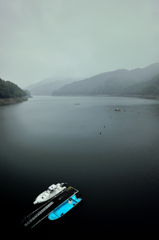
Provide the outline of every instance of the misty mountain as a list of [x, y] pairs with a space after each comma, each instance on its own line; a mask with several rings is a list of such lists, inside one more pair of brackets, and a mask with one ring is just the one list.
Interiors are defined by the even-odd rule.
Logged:
[[159, 74], [159, 63], [155, 63], [144, 68], [139, 68], [131, 70], [121, 69], [109, 72], [99, 74], [83, 80], [74, 82], [70, 84], [68, 84], [59, 89], [60, 90], [53, 91], [52, 95], [54, 96], [69, 95], [85, 95], [116, 94], [114, 95], [123, 94], [127, 94], [132, 86], [146, 82], [154, 77], [158, 74]]
[[75, 81], [75, 79], [69, 78], [70, 79], [53, 78], [47, 78], [35, 84], [30, 85], [24, 88], [30, 91], [31, 95], [51, 95], [53, 91], [54, 91], [60, 88], [65, 85], [74, 81]]
[[159, 74], [157, 75], [150, 80], [145, 82], [139, 83], [125, 89], [124, 93], [127, 94], [131, 95], [135, 95], [152, 96], [159, 96]]

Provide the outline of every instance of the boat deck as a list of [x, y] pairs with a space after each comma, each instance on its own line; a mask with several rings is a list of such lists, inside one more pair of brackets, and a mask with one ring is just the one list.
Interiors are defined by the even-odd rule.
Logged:
[[71, 200], [70, 203], [68, 199], [60, 205], [50, 213], [48, 217], [50, 220], [54, 220], [59, 218], [65, 214], [78, 204], [82, 199], [81, 198], [77, 198], [75, 197], [77, 196], [73, 195], [70, 200]]

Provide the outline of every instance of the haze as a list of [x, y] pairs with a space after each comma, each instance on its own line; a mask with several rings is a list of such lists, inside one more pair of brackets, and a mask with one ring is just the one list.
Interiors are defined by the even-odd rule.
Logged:
[[46, 78], [53, 77], [60, 79], [70, 78], [81, 79], [92, 76], [96, 74], [121, 68], [132, 69], [139, 67], [144, 67], [155, 62], [159, 62], [159, 0], [153, 0], [66, 0], [0, 0], [0, 30], [1, 34], [0, 41], [0, 77], [5, 80], [9, 80], [17, 84], [22, 88]]

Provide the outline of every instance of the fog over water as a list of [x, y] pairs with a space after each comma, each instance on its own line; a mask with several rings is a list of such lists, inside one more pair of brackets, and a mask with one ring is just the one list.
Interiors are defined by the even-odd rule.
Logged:
[[[159, 132], [159, 100], [151, 100], [135, 98], [112, 97], [42, 97], [38, 96], [18, 104], [0, 107], [0, 132], [1, 136], [0, 153], [1, 162], [0, 173], [1, 179], [0, 184], [3, 195], [2, 203], [6, 209], [5, 219], [10, 215], [14, 216], [12, 227], [17, 226], [22, 217], [29, 212], [35, 197], [53, 183], [66, 182], [79, 190], [83, 195], [83, 203], [60, 221], [55, 223], [49, 222], [42, 223], [38, 231], [51, 233], [52, 229], [62, 226], [66, 230], [71, 226], [82, 234], [85, 231], [95, 233], [101, 233], [113, 231], [128, 232], [140, 230], [146, 231], [151, 229], [155, 230], [157, 226], [159, 209], [158, 205], [159, 197], [159, 164], [158, 160], [159, 152], [158, 144]], [[115, 111], [117, 107], [123, 109], [119, 112]], [[10, 222], [6, 220], [7, 225], [11, 227]]]

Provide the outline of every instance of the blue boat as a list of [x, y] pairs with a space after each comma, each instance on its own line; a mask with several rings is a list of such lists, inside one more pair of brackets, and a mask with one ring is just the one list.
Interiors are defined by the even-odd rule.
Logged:
[[77, 197], [78, 196], [74, 195], [72, 196], [68, 199], [65, 201], [51, 212], [48, 217], [51, 220], [55, 220], [60, 218], [70, 211], [70, 210], [76, 206], [80, 203], [82, 199]]

